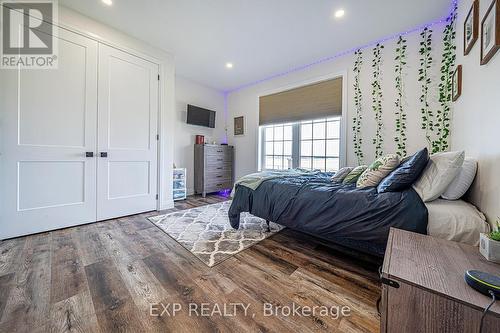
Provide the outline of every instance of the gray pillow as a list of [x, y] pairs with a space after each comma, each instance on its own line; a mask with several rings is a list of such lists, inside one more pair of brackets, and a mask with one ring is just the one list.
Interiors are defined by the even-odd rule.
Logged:
[[333, 176], [331, 177], [331, 181], [334, 183], [341, 183], [347, 175], [351, 172], [353, 168], [351, 167], [344, 167], [337, 171], [337, 173]]

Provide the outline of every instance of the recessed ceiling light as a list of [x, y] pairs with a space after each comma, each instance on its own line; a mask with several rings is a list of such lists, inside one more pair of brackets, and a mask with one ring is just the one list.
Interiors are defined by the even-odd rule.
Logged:
[[111, 1], [113, 0], [102, 0], [103, 3], [109, 6], [111, 6], [113, 2]]
[[228, 63], [227, 62], [225, 66], [227, 66], [225, 67], [229, 69], [233, 68], [233, 64], [229, 62]]
[[345, 15], [345, 11], [342, 9], [338, 10], [337, 10], [334, 15], [335, 15], [336, 18], [340, 18], [344, 16]]

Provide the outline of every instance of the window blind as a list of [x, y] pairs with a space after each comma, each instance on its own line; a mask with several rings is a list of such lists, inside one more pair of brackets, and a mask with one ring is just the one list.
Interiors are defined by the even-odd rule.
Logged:
[[261, 96], [259, 100], [259, 125], [265, 125], [280, 123], [295, 122], [303, 120], [308, 120], [318, 118], [342, 116], [342, 77], [333, 79], [312, 84], [273, 94], [265, 96]]

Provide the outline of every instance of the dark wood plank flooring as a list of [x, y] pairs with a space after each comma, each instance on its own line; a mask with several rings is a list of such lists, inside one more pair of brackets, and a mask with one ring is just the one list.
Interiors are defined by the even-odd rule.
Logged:
[[[318, 243], [312, 238], [287, 229], [241, 252], [213, 268], [208, 267], [146, 219], [158, 213], [152, 212], [71, 228], [8, 240], [0, 242], [0, 332], [298, 332], [379, 332], [379, 318], [375, 303], [381, 293], [375, 266], [354, 260]], [[293, 305], [314, 307], [349, 306], [350, 315], [338, 317], [321, 315], [287, 316], [285, 311], [278, 311], [277, 315], [267, 316], [263, 309], [265, 303], [274, 305], [274, 309]], [[222, 201], [227, 198], [213, 195], [205, 198], [194, 196], [175, 204], [174, 211]], [[229, 314], [233, 314], [231, 304], [238, 303], [235, 316], [201, 316], [202, 303], [208, 303], [210, 313], [217, 303], [223, 311], [223, 303], [228, 304]], [[160, 313], [169, 303], [178, 303], [182, 310], [170, 315], [152, 316], [149, 312]], [[188, 311], [190, 304], [199, 306], [199, 315]], [[246, 317], [243, 309], [248, 303], [249, 307]]]

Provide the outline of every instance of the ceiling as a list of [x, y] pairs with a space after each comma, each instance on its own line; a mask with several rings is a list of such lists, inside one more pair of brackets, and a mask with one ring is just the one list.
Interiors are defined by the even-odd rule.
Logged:
[[[64, 5], [175, 55], [177, 74], [214, 88], [225, 91], [337, 53], [444, 17], [449, 12], [450, 0], [232, 0], [113, 0], [112, 6], [107, 6], [100, 0], [59, 0], [60, 4]], [[333, 16], [337, 9], [345, 9], [345, 16], [339, 20]], [[235, 64], [231, 70], [225, 67], [226, 61]]]

